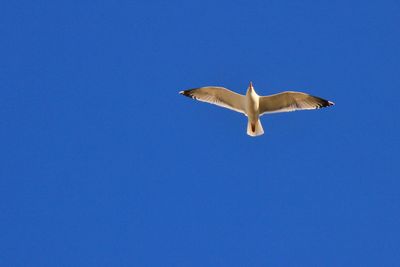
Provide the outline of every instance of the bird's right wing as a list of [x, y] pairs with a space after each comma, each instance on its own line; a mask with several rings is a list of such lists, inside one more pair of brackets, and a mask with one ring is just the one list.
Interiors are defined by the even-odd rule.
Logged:
[[190, 98], [227, 108], [245, 114], [245, 96], [238, 94], [227, 89], [222, 87], [207, 86], [209, 87], [204, 87], [192, 89], [181, 91], [179, 93]]
[[268, 96], [264, 96], [260, 97], [260, 102], [259, 107], [260, 111], [260, 115], [268, 113], [289, 112], [289, 111], [302, 110], [318, 109], [319, 108], [326, 107], [334, 105], [334, 103], [330, 101], [314, 96], [300, 92], [288, 91]]

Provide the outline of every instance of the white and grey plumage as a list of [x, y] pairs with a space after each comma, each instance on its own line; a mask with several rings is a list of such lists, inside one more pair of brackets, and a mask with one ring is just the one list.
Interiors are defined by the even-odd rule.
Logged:
[[265, 114], [294, 111], [297, 110], [306, 110], [317, 109], [334, 105], [334, 103], [330, 101], [301, 92], [289, 91], [267, 96], [259, 96], [255, 91], [251, 81], [245, 96], [231, 91], [223, 87], [210, 86], [180, 91], [179, 93], [188, 97], [204, 102], [210, 103], [242, 113], [248, 117], [247, 135], [255, 136], [262, 135], [264, 132], [258, 116]]

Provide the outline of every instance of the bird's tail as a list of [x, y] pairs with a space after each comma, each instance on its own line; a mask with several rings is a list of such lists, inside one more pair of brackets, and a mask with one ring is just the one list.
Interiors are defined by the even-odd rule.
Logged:
[[247, 127], [247, 134], [253, 137], [258, 136], [264, 134], [264, 131], [262, 126], [260, 120], [256, 120], [258, 121], [256, 123], [252, 123], [249, 119]]

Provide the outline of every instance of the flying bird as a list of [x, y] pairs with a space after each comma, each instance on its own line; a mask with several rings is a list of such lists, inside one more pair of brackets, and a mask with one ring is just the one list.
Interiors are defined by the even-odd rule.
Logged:
[[227, 108], [242, 113], [248, 117], [247, 134], [254, 137], [264, 134], [264, 131], [261, 123], [259, 117], [265, 114], [285, 112], [300, 110], [306, 110], [317, 109], [334, 105], [334, 103], [330, 101], [301, 92], [289, 91], [267, 96], [259, 96], [256, 92], [251, 81], [247, 90], [246, 95], [241, 95], [223, 87], [210, 86], [180, 91], [179, 93], [190, 98]]

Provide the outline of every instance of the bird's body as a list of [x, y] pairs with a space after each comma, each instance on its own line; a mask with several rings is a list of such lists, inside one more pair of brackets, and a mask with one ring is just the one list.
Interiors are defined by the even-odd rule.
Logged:
[[254, 136], [262, 135], [264, 132], [259, 117], [264, 114], [270, 113], [285, 112], [299, 110], [316, 109], [333, 105], [334, 103], [318, 97], [313, 96], [300, 92], [289, 91], [269, 96], [259, 96], [250, 82], [250, 84], [245, 95], [241, 95], [222, 87], [216, 87], [212, 86], [204, 87], [181, 91], [180, 94], [205, 102], [217, 105], [242, 113], [248, 117], [247, 135]]
[[246, 93], [246, 114], [248, 118], [248, 122], [247, 133], [252, 136], [255, 136], [263, 134], [263, 129], [261, 124], [259, 121], [259, 96], [255, 91], [252, 86], [249, 86], [249, 87]]
[[259, 96], [250, 86], [246, 94], [246, 113], [249, 118], [249, 120], [253, 121], [258, 120], [259, 114]]

